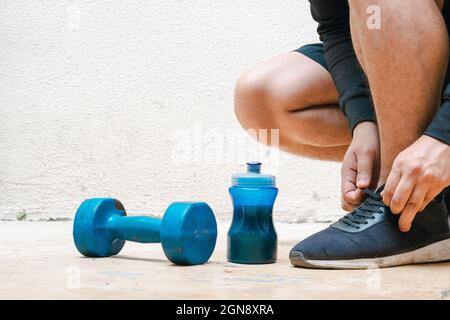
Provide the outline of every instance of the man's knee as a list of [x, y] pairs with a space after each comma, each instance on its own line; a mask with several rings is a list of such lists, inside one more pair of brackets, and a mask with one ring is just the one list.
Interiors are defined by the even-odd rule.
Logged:
[[235, 113], [242, 126], [247, 129], [259, 129], [269, 125], [267, 114], [269, 110], [267, 95], [271, 93], [268, 91], [270, 79], [251, 70], [243, 74], [236, 83], [235, 90]]

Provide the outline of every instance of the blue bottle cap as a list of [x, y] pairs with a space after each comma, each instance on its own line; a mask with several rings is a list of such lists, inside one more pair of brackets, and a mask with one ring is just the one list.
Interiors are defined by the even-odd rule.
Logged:
[[232, 177], [232, 186], [237, 186], [258, 187], [274, 187], [276, 182], [275, 176], [266, 174], [261, 174], [261, 162], [247, 162], [247, 172], [243, 173], [233, 174]]

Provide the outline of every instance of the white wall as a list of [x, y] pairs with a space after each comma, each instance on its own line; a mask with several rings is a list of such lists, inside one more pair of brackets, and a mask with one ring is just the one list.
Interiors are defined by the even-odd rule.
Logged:
[[[217, 213], [229, 216], [231, 207], [227, 190], [232, 172], [241, 171], [246, 158], [232, 153], [236, 161], [218, 161], [214, 165], [202, 158], [190, 161], [173, 161], [181, 144], [175, 139], [181, 135], [195, 140], [195, 133], [214, 129], [219, 135], [234, 129], [240, 138], [248, 137], [239, 127], [233, 113], [233, 87], [238, 76], [250, 66], [275, 54], [289, 51], [305, 43], [317, 41], [314, 22], [310, 19], [308, 1], [290, 0], [277, 1], [187, 0], [154, 1], [134, 0], [83, 1], [55, 0], [49, 1], [1, 0], [0, 9], [0, 218], [29, 220], [70, 218], [83, 198], [98, 196], [111, 196], [121, 199], [130, 213], [147, 213], [160, 214], [171, 201], [188, 199], [207, 201]], [[309, 161], [283, 153], [266, 161], [266, 171], [276, 172], [280, 189], [275, 215], [278, 220], [297, 222], [305, 220], [329, 220], [341, 214], [339, 207], [339, 164]], [[214, 143], [207, 139], [192, 150], [214, 153]]]

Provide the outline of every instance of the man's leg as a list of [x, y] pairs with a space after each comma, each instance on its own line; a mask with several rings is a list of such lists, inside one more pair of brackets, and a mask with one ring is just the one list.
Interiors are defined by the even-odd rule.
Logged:
[[[384, 184], [391, 170], [393, 162], [397, 155], [419, 138], [435, 115], [439, 107], [442, 82], [447, 68], [448, 52], [448, 36], [446, 28], [440, 9], [434, 0], [349, 0], [351, 19], [352, 37], [354, 41], [355, 50], [368, 79], [376, 111], [380, 135], [381, 149], [381, 169], [379, 185]], [[367, 9], [369, 5], [378, 5], [381, 10], [381, 29], [368, 29], [367, 24]]]
[[235, 111], [238, 119], [245, 129], [280, 129], [280, 147], [286, 151], [303, 156], [317, 159], [341, 161], [350, 142], [351, 138], [346, 119], [337, 104], [337, 91], [329, 72], [318, 63], [298, 52], [293, 52], [279, 55], [257, 65], [242, 75], [236, 84], [235, 97]]
[[[380, 185], [385, 183], [397, 155], [419, 138], [438, 110], [442, 80], [447, 67], [448, 51], [448, 37], [443, 19], [439, 9], [435, 2], [431, 0], [349, 0], [350, 6], [352, 34], [355, 50], [362, 66], [367, 75], [374, 102], [380, 134], [381, 150], [381, 170]], [[297, 266], [315, 268], [360, 268], [389, 267], [407, 264], [445, 261], [450, 259], [450, 221], [444, 201], [432, 201], [414, 221], [414, 226], [402, 233], [398, 228], [401, 218], [392, 214], [379, 193], [365, 190], [367, 197], [359, 207], [336, 222], [326, 229], [303, 240], [292, 249], [290, 255], [291, 263]], [[367, 7], [374, 4], [381, 6], [381, 29], [371, 30], [367, 28]]]

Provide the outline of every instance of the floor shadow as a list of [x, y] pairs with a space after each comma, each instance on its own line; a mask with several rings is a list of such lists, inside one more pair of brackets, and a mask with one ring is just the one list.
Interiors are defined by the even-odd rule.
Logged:
[[[119, 255], [121, 256], [112, 256], [108, 258], [124, 260], [137, 261], [145, 262], [160, 263], [169, 263], [169, 264], [165, 266], [171, 267], [191, 267], [196, 265], [181, 265], [175, 264], [166, 259], [143, 258], [138, 257], [134, 257], [123, 255]], [[230, 264], [227, 262], [223, 262], [210, 260], [204, 264], [217, 265], [219, 265], [225, 267], [239, 267], [236, 265]]]
[[167, 262], [169, 260], [163, 259], [146, 258], [134, 257], [122, 255], [120, 256], [113, 256], [108, 258], [123, 260], [137, 261], [146, 262], [151, 262], [155, 263], [155, 262], [159, 263], [163, 262]]

